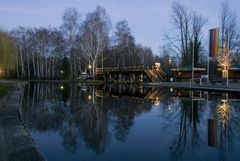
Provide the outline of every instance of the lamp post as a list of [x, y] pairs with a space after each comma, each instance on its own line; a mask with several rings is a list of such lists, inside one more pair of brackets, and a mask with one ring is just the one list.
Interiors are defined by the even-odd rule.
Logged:
[[90, 64], [88, 65], [89, 71], [90, 76], [91, 74], [92, 65]]
[[170, 82], [174, 81], [173, 80], [172, 76], [171, 71], [172, 60], [170, 56], [168, 61], [169, 65], [169, 70]]
[[60, 72], [62, 77], [62, 81], [63, 80], [63, 76], [64, 72], [62, 69]]
[[192, 75], [191, 86], [193, 84], [194, 76], [194, 43], [193, 41], [193, 45], [192, 48], [193, 46], [192, 57]]

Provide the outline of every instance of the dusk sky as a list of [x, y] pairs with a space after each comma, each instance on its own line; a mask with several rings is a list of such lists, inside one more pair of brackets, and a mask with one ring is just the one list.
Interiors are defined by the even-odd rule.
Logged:
[[[159, 53], [159, 46], [164, 44], [163, 35], [165, 33], [171, 33], [173, 28], [171, 22], [171, 6], [172, 0], [0, 0], [0, 21], [1, 19], [0, 27], [6, 30], [10, 30], [17, 26], [32, 27], [45, 27], [49, 26], [56, 27], [61, 25], [62, 21], [62, 15], [67, 7], [75, 7], [83, 16], [95, 9], [97, 5], [101, 6], [105, 8], [112, 21], [112, 27], [114, 27], [116, 22], [120, 20], [127, 20], [132, 32], [135, 37], [137, 42], [145, 46], [150, 46], [156, 55]], [[208, 19], [208, 23], [205, 27], [205, 34], [207, 35], [209, 28], [217, 27], [220, 23], [218, 18], [221, 1], [219, 0], [180, 0], [185, 6], [198, 12]], [[240, 3], [239, 0], [228, 0], [232, 11], [236, 13], [238, 19], [239, 21], [240, 13], [239, 7]]]

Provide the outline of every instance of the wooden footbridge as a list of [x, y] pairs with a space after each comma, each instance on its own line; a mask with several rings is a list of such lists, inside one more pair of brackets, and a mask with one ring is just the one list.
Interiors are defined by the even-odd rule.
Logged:
[[114, 89], [109, 91], [101, 90], [96, 90], [96, 96], [99, 97], [110, 97], [115, 99], [122, 100], [130, 102], [142, 103], [147, 102], [154, 103], [155, 105], [159, 105], [161, 101], [164, 97], [166, 93], [166, 89], [164, 88], [150, 88], [152, 89], [147, 89], [141, 90], [143, 91], [139, 93], [139, 92], [132, 93], [130, 92], [119, 92], [118, 90], [114, 90]]
[[97, 68], [97, 69], [96, 73], [98, 78], [103, 80], [107, 82], [117, 83], [121, 84], [121, 83], [125, 84], [130, 83], [134, 83], [153, 82], [165, 82], [166, 75], [165, 74], [160, 65], [160, 63], [155, 63], [155, 65], [153, 66], [142, 66], [144, 65], [130, 67], [126, 67], [118, 68], [119, 67], [111, 68]]

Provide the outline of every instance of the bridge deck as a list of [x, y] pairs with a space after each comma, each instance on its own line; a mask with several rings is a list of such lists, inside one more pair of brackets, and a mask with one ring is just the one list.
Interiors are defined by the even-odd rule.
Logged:
[[161, 82], [165, 81], [165, 74], [161, 68], [160, 65], [151, 66], [147, 66], [139, 65], [141, 66], [124, 67], [119, 67], [121, 68], [116, 67], [112, 68], [97, 68], [96, 73], [97, 75], [101, 75], [118, 74], [123, 74], [127, 75], [132, 74], [138, 74], [140, 73], [145, 75], [153, 82]]
[[127, 72], [143, 72], [144, 70], [148, 70], [154, 68], [154, 66], [133, 66], [131, 67], [122, 67], [106, 68], [97, 68], [97, 69], [96, 73], [99, 74], [105, 74], [112, 73]]
[[124, 100], [124, 101], [135, 102], [141, 103], [146, 102], [150, 102], [156, 104], [154, 105], [159, 105], [161, 101], [164, 97], [166, 93], [166, 88], [152, 88], [149, 90], [141, 96], [129, 95], [119, 95], [115, 93], [107, 92], [103, 90], [96, 90], [96, 93], [95, 93], [97, 97], [111, 97]]

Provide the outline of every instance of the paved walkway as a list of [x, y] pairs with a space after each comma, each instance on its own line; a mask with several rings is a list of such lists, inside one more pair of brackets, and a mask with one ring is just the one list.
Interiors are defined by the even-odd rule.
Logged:
[[228, 86], [220, 84], [212, 85], [213, 84], [205, 85], [200, 85], [196, 84], [190, 85], [190, 83], [188, 82], [173, 82], [171, 83], [165, 82], [161, 83], [150, 83], [146, 85], [155, 86], [169, 87], [182, 88], [194, 89], [209, 90], [213, 90], [229, 92], [240, 92], [240, 83], [229, 83], [229, 85]]
[[5, 98], [0, 99], [0, 150], [0, 160], [3, 161], [45, 161], [44, 157], [43, 156], [36, 146], [30, 135], [30, 134], [24, 125], [20, 118], [19, 113], [19, 107], [21, 104], [20, 100], [22, 95], [23, 85], [16, 87], [13, 90], [9, 92], [8, 96], [4, 97]]

